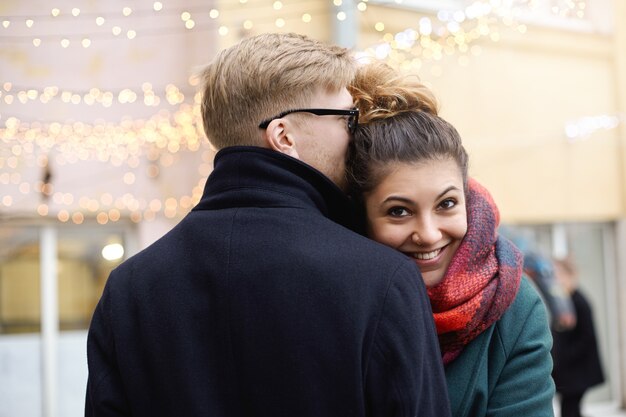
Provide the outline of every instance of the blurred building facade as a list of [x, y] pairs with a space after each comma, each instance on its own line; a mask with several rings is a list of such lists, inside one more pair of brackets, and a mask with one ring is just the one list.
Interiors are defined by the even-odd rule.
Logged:
[[470, 173], [490, 189], [501, 211], [503, 225], [549, 256], [573, 255], [579, 263], [581, 286], [594, 306], [607, 382], [590, 393], [585, 402], [626, 408], [626, 88], [626, 4], [619, 0], [567, 1], [368, 0], [304, 1], [229, 0], [191, 3], [183, 1], [109, 2], [62, 0], [53, 6], [43, 0], [26, 2], [8, 0], [0, 6], [0, 290], [0, 416], [19, 415], [69, 416], [82, 414], [86, 375], [84, 345], [90, 315], [111, 269], [173, 227], [195, 203], [211, 170], [214, 151], [204, 138], [198, 113], [194, 71], [221, 49], [248, 35], [272, 31], [294, 31], [353, 48], [361, 59], [382, 59], [423, 79], [440, 99], [441, 115], [457, 127], [470, 154]]

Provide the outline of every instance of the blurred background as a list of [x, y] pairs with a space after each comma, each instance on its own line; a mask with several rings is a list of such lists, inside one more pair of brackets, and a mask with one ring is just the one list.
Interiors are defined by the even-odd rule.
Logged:
[[585, 395], [585, 409], [592, 415], [615, 415], [626, 406], [626, 6], [625, 0], [149, 0], [1, 0], [0, 17], [0, 416], [82, 416], [86, 370], [86, 328], [110, 270], [172, 228], [198, 201], [215, 154], [202, 132], [195, 72], [220, 50], [247, 36], [265, 32], [297, 32], [352, 48], [360, 59], [381, 59], [405, 72], [416, 74], [433, 89], [441, 104], [441, 115], [456, 126], [470, 155], [470, 174], [488, 187], [500, 208], [503, 231], [521, 245], [550, 257], [572, 257], [578, 265], [580, 287], [591, 303], [606, 381]]

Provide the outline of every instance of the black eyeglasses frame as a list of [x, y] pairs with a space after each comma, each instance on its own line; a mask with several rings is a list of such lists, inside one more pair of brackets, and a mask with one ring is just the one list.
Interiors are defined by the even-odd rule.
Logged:
[[289, 114], [301, 112], [310, 113], [318, 116], [333, 115], [348, 116], [347, 123], [350, 134], [354, 134], [358, 126], [359, 110], [355, 108], [351, 109], [334, 109], [312, 108], [304, 108], [300, 109], [287, 110], [281, 113], [280, 114], [262, 121], [258, 126], [259, 128], [266, 129], [271, 121], [281, 118]]

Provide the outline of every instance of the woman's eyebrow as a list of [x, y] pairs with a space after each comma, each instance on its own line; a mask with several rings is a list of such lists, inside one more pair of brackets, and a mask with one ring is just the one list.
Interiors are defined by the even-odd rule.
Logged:
[[390, 195], [392, 196], [389, 196], [383, 200], [383, 203], [386, 203], [392, 201], [397, 201], [409, 204], [411, 204], [413, 203], [411, 199], [405, 197]]
[[442, 197], [447, 193], [450, 191], [455, 190], [460, 191], [459, 188], [453, 185], [452, 185], [448, 187], [445, 190], [437, 196], [437, 200], [438, 199]]

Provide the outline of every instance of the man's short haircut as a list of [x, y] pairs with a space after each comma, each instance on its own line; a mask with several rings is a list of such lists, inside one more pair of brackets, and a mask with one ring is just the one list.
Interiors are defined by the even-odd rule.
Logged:
[[287, 34], [269, 33], [244, 39], [235, 45], [222, 51], [201, 71], [203, 96], [201, 106], [204, 130], [211, 143], [218, 149], [229, 146], [242, 145], [259, 146], [261, 142], [259, 123], [286, 110], [309, 106], [312, 96], [319, 91], [338, 91], [352, 81], [356, 66], [354, 58], [346, 48], [325, 44], [305, 36], [291, 33]]

